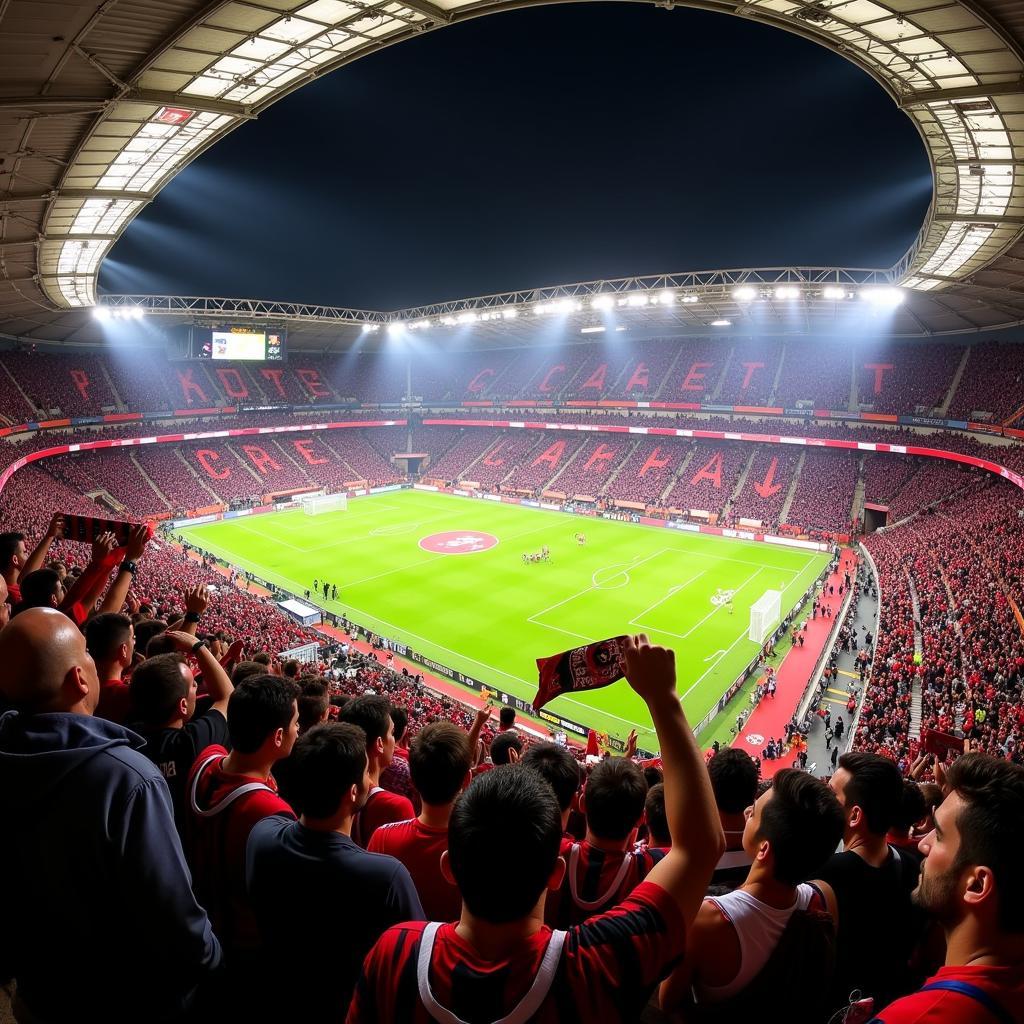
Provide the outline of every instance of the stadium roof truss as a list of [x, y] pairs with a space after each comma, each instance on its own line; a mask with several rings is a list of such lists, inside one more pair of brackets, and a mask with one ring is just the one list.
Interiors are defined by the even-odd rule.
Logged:
[[[303, 84], [369, 52], [447, 24], [539, 0], [191, 0], [80, 0], [69, 4], [0, 0], [0, 330], [25, 335], [61, 311], [94, 305], [99, 264], [129, 222], [175, 174], [222, 136]], [[929, 151], [935, 182], [934, 200], [915, 244], [887, 276], [916, 291], [935, 293], [936, 319], [922, 333], [993, 326], [1024, 321], [1024, 2], [1017, 0], [697, 0], [691, 5], [751, 17], [807, 37], [836, 50], [868, 71], [916, 123]]]

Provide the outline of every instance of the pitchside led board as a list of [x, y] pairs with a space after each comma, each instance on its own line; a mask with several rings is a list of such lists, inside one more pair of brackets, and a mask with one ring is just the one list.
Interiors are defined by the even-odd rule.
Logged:
[[212, 328], [193, 328], [192, 350], [194, 358], [230, 361], [283, 361], [285, 357], [285, 334], [283, 330], [246, 326], [221, 326]]

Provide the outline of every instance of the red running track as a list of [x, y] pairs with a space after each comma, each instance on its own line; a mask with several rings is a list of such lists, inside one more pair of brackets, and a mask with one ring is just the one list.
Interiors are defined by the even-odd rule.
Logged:
[[[794, 645], [786, 655], [776, 674], [777, 691], [774, 698], [764, 697], [747, 720], [744, 727], [733, 742], [733, 746], [746, 750], [750, 755], [759, 757], [770, 738], [784, 738], [786, 726], [796, 710], [820, 655], [826, 645], [845, 595], [838, 592], [846, 570], [856, 573], [856, 555], [851, 549], [844, 549], [839, 567], [825, 582], [826, 596], [829, 584], [836, 587], [835, 595], [825, 597], [825, 603], [832, 608], [833, 618], [819, 614], [817, 618], [810, 619], [804, 635], [804, 646]], [[795, 751], [773, 760], [761, 760], [761, 776], [770, 779], [778, 769], [793, 766], [797, 756]]]

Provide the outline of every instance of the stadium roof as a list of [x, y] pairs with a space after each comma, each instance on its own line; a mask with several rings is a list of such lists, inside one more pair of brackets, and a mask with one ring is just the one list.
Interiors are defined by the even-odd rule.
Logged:
[[[228, 132], [306, 82], [384, 46], [458, 21], [540, 0], [179, 0], [80, 0], [60, 5], [31, 0], [0, 0], [0, 331], [14, 336], [65, 337], [82, 329], [82, 316], [66, 312], [95, 304], [99, 263], [129, 222], [175, 173]], [[915, 294], [905, 306], [921, 334], [990, 328], [1024, 321], [1024, 5], [1018, 0], [699, 0], [693, 6], [751, 17], [805, 36], [842, 54], [869, 72], [916, 123], [929, 152], [935, 183], [933, 202], [918, 238], [901, 262], [878, 276], [901, 282]], [[403, 311], [380, 319], [427, 318], [423, 311]]]

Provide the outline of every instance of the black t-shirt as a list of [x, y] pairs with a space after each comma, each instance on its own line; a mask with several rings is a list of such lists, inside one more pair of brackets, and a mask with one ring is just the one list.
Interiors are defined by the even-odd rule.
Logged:
[[224, 715], [218, 710], [211, 707], [179, 728], [165, 728], [148, 733], [136, 727], [147, 741], [142, 751], [160, 770], [167, 782], [172, 796], [176, 823], [181, 830], [186, 797], [185, 790], [190, 771], [200, 752], [212, 744], [219, 744], [230, 749], [227, 723]]
[[343, 1020], [366, 955], [386, 929], [400, 922], [426, 919], [409, 870], [393, 857], [363, 851], [350, 837], [338, 833], [314, 831], [297, 822], [276, 816], [259, 821], [250, 832], [246, 854], [246, 880], [249, 899], [258, 923], [267, 975], [292, 979], [293, 985], [269, 985], [264, 995], [267, 1020], [283, 1015], [295, 1020], [328, 1022]]
[[853, 989], [874, 997], [876, 1010], [882, 1008], [914, 987], [911, 982], [908, 961], [921, 932], [922, 914], [911, 902], [910, 895], [917, 884], [920, 867], [913, 858], [890, 848], [888, 861], [879, 868], [873, 867], [854, 852], [836, 853], [828, 862], [819, 876], [835, 891], [838, 913], [836, 972], [833, 988], [833, 1010], [846, 1005]]

